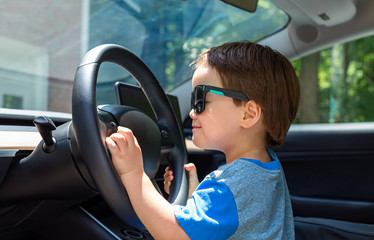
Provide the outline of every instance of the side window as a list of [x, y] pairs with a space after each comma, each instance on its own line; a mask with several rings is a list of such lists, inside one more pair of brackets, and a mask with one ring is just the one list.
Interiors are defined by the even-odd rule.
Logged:
[[342, 44], [335, 45], [332, 47], [304, 57], [298, 60], [292, 62], [300, 81], [301, 95], [299, 113], [294, 123], [331, 123], [354, 122], [363, 122], [374, 121], [374, 36], [364, 38]]

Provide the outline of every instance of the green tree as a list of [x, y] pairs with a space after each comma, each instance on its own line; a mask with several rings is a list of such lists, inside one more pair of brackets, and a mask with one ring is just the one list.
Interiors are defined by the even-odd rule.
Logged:
[[300, 82], [302, 95], [300, 103], [300, 108], [297, 122], [302, 123], [327, 122], [353, 122], [374, 121], [374, 113], [373, 109], [374, 103], [374, 36], [371, 36], [346, 43], [337, 45], [293, 62], [293, 65], [298, 75]]
[[300, 104], [300, 114], [299, 123], [316, 123], [320, 122], [320, 117], [318, 113], [319, 105], [318, 73], [319, 59], [319, 53], [315, 53], [301, 59], [300, 62], [300, 68], [299, 77], [301, 93]]

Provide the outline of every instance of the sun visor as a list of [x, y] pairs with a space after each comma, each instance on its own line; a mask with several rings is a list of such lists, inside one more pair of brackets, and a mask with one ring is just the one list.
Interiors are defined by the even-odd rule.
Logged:
[[258, 0], [220, 0], [226, 3], [241, 9], [252, 13], [256, 11]]
[[312, 0], [314, 1], [306, 0], [291, 0], [291, 2], [306, 14], [316, 23], [319, 25], [323, 25], [328, 27], [340, 24], [347, 21], [351, 19], [355, 16], [356, 12], [356, 8], [352, 1], [348, 0]]

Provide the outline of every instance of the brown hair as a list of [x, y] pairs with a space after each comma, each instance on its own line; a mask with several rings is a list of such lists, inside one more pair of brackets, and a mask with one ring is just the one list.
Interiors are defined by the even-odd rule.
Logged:
[[[266, 141], [268, 146], [279, 146], [283, 144], [285, 138], [289, 128], [296, 115], [299, 104], [300, 90], [298, 79], [290, 62], [280, 53], [268, 47], [247, 41], [227, 43], [210, 49], [200, 54], [200, 56], [195, 62], [195, 68], [207, 63], [211, 67], [216, 70], [220, 77], [224, 88], [241, 91], [245, 93], [249, 98], [259, 104], [262, 109], [263, 115], [263, 123], [267, 130], [267, 137]], [[234, 99], [235, 104], [238, 105], [243, 102]]]

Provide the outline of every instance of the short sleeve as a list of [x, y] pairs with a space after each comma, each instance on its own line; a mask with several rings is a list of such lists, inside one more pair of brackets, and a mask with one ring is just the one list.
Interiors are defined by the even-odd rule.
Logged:
[[239, 221], [237, 207], [232, 193], [224, 182], [214, 179], [205, 179], [199, 186], [193, 194], [191, 199], [188, 200], [186, 206], [181, 206], [177, 205], [173, 206], [175, 216], [179, 223], [186, 233], [192, 240], [199, 239], [226, 239], [235, 233], [239, 225]]

